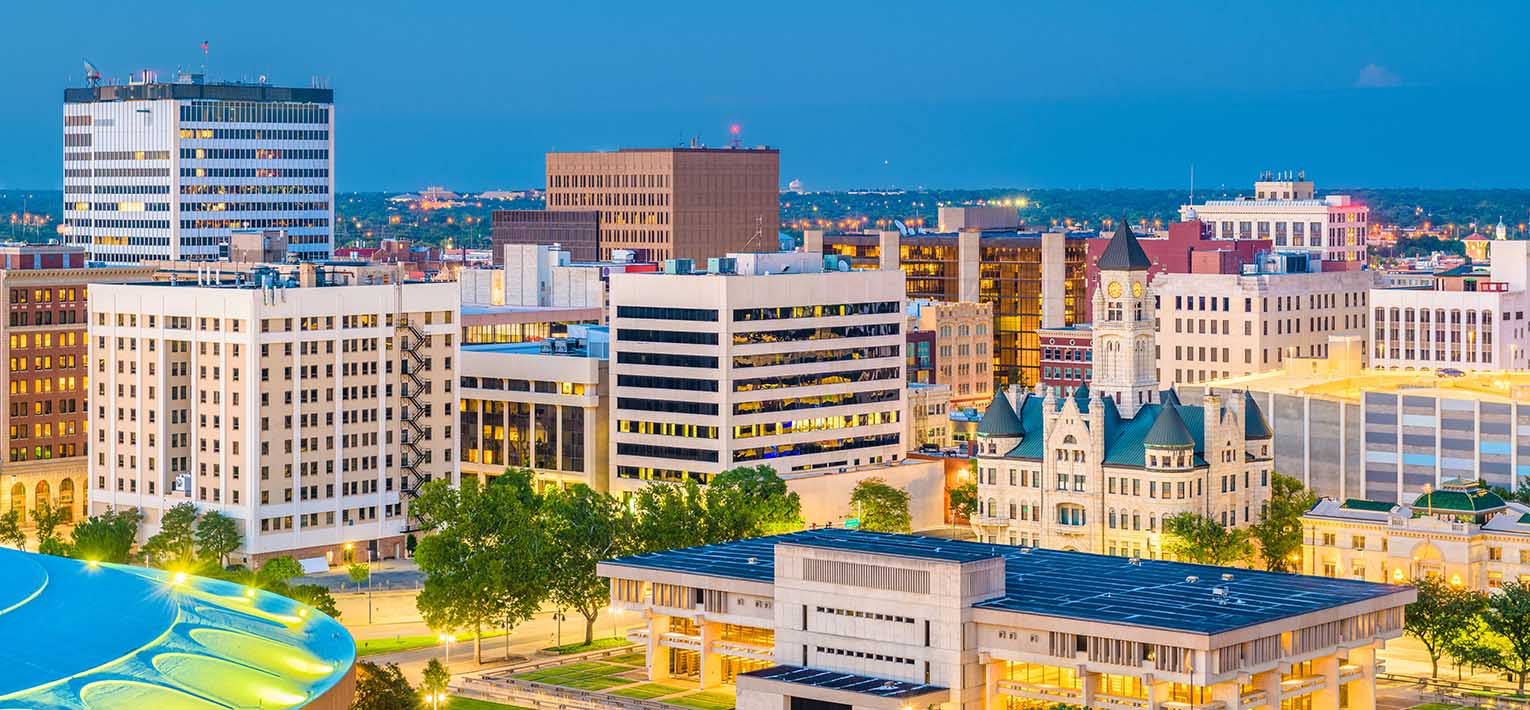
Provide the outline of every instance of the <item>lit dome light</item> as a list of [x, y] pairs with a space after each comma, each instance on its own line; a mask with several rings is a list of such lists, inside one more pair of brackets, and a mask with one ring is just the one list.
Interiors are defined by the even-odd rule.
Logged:
[[186, 573], [182, 572], [178, 572], [174, 574], [172, 579], [172, 583], [177, 586], [182, 584], [186, 582], [187, 578]]

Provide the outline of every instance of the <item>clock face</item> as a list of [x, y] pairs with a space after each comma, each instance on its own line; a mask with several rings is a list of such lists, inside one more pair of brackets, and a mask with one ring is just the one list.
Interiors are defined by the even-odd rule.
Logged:
[[1141, 282], [1134, 282], [1132, 285], [1132, 293], [1134, 297], [1142, 297], [1143, 287]]
[[1108, 284], [1107, 291], [1109, 297], [1113, 299], [1122, 297], [1123, 289], [1121, 282], [1113, 281]]

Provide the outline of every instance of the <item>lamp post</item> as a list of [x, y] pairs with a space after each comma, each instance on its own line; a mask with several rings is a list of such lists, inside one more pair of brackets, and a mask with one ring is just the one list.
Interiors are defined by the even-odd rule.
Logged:
[[612, 631], [612, 638], [616, 639], [618, 635], [617, 628], [617, 622], [616, 617], [617, 611], [613, 605], [608, 605], [607, 612], [611, 619]]
[[444, 662], [448, 667], [450, 664], [450, 649], [451, 633], [441, 633], [438, 638], [444, 645]]

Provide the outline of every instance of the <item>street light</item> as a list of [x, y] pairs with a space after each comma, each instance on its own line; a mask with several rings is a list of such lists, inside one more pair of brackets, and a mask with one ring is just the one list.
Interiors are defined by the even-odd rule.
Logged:
[[450, 647], [451, 635], [448, 633], [441, 633], [438, 638], [444, 644], [445, 650], [444, 664], [450, 665]]
[[442, 692], [427, 693], [427, 699], [431, 701], [432, 703], [433, 710], [439, 710], [440, 703], [446, 700], [446, 693]]
[[607, 612], [611, 619], [612, 629], [612, 637], [613, 639], [617, 638], [617, 622], [616, 617], [617, 611], [613, 605], [608, 605]]

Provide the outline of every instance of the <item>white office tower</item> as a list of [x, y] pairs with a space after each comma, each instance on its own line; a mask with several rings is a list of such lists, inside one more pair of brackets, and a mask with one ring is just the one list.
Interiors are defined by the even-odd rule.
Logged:
[[290, 254], [305, 260], [329, 258], [333, 250], [333, 90], [279, 87], [263, 84], [205, 83], [201, 75], [181, 74], [174, 83], [161, 82], [149, 71], [128, 84], [66, 89], [63, 99], [64, 225], [66, 242], [85, 247], [93, 260], [115, 264], [168, 259], [216, 260], [226, 249], [231, 229], [285, 230]]

